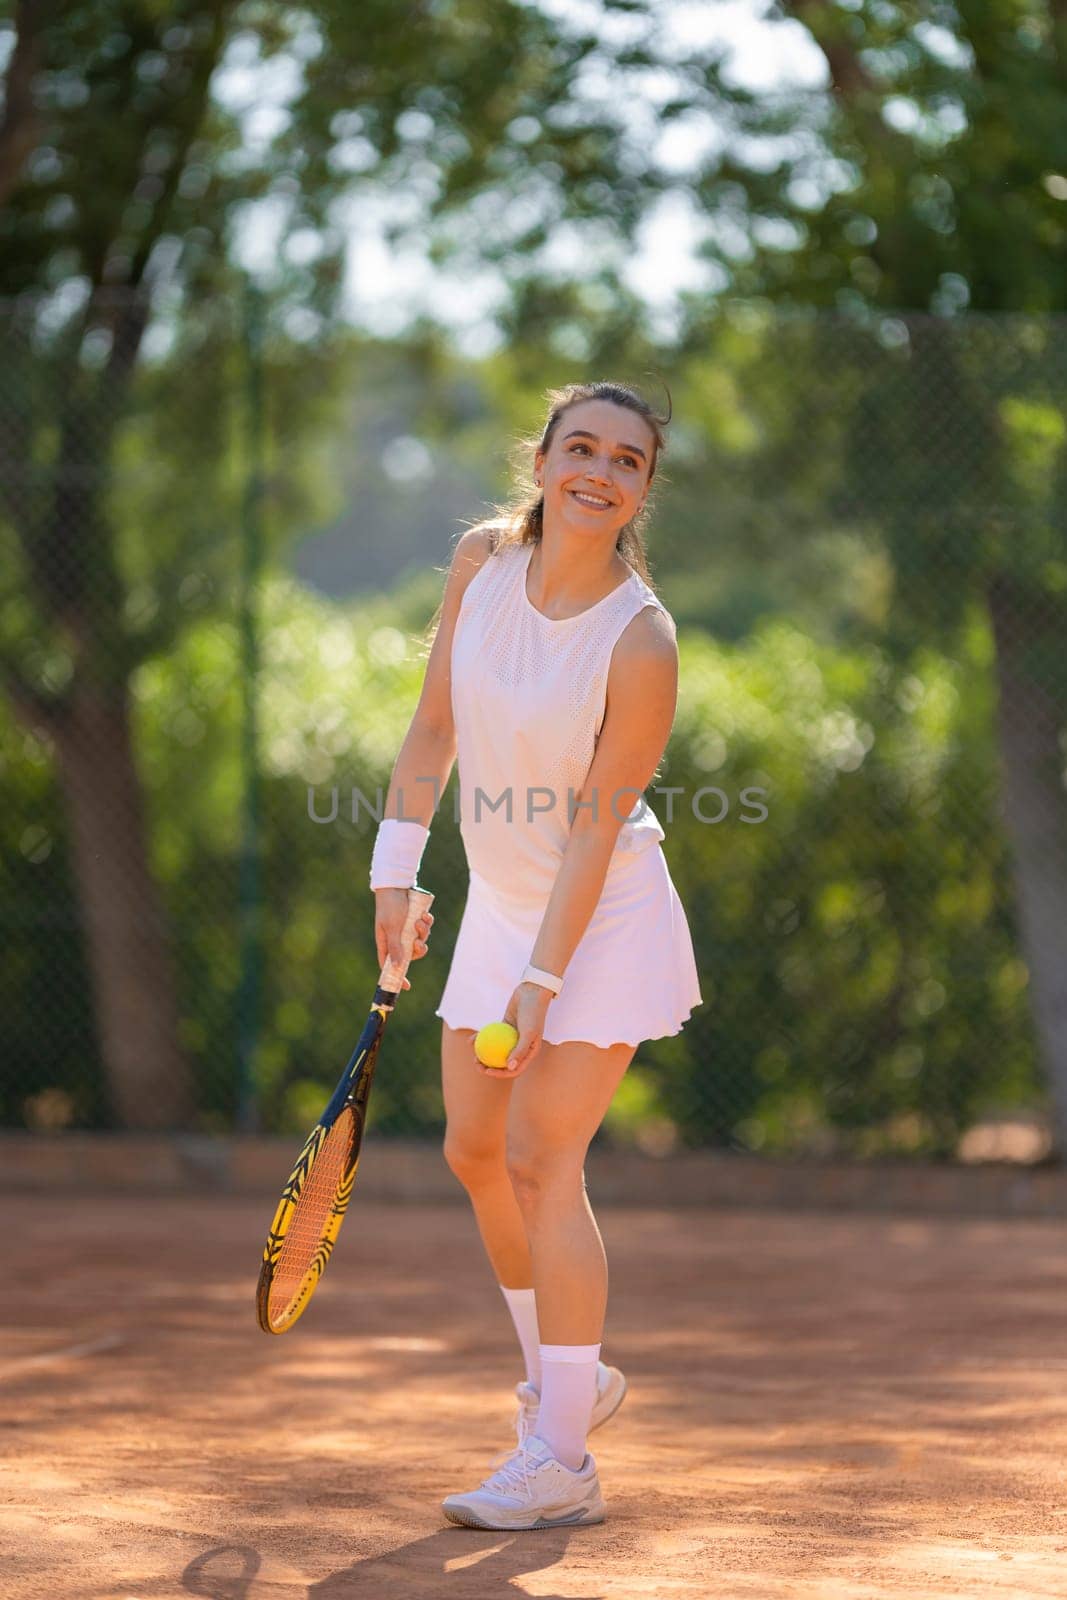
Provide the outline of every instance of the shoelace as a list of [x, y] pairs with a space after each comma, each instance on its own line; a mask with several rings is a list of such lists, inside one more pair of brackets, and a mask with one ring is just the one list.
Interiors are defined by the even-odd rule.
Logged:
[[[517, 1420], [518, 1438], [518, 1444], [517, 1448], [522, 1449], [526, 1447], [530, 1436], [529, 1429], [529, 1424], [523, 1417]], [[511, 1459], [515, 1452], [515, 1447], [509, 1447], [491, 1461], [490, 1465], [495, 1469]]]
[[533, 1411], [539, 1409], [539, 1404], [532, 1407], [527, 1402], [520, 1402], [516, 1411], [515, 1423], [520, 1448], [525, 1444], [529, 1435], [530, 1422]]
[[481, 1488], [505, 1494], [521, 1491], [529, 1493], [530, 1463], [530, 1450], [525, 1442], [511, 1454], [503, 1465], [481, 1484]]

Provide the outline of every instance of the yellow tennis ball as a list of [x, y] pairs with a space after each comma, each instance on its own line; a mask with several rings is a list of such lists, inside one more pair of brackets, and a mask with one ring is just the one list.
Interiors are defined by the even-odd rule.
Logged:
[[508, 1056], [519, 1037], [517, 1030], [506, 1022], [501, 1021], [489, 1024], [480, 1029], [474, 1040], [474, 1047], [477, 1058], [483, 1065], [495, 1069], [504, 1068]]

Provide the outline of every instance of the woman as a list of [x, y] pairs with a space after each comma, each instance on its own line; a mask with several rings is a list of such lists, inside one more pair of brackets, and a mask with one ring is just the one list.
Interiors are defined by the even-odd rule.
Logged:
[[[499, 519], [467, 530], [454, 551], [418, 706], [395, 767], [371, 869], [379, 960], [398, 953], [408, 888], [414, 884], [433, 812], [458, 755], [461, 828], [470, 874], [468, 897], [440, 1007], [447, 1163], [469, 1193], [484, 1244], [513, 1317], [526, 1364], [526, 1380], [518, 1385], [517, 1449], [477, 1490], [449, 1496], [442, 1505], [449, 1520], [478, 1528], [520, 1529], [603, 1521], [605, 1509], [586, 1433], [612, 1416], [627, 1389], [622, 1373], [599, 1360], [608, 1284], [605, 1252], [583, 1183], [585, 1153], [641, 1040], [675, 1034], [701, 999], [689, 928], [659, 844], [665, 833], [642, 799], [666, 747], [676, 707], [677, 653], [673, 620], [651, 588], [638, 524], [664, 443], [663, 420], [632, 390], [600, 382], [555, 391], [533, 462], [535, 494]], [[472, 1050], [475, 1030], [500, 1018], [513, 1023], [519, 1036], [504, 1069], [483, 1068]], [[413, 958], [425, 955], [432, 915], [420, 921]]]

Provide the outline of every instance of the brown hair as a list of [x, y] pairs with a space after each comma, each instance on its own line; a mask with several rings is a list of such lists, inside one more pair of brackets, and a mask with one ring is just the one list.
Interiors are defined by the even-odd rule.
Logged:
[[[486, 528], [495, 535], [491, 540], [493, 557], [505, 548], [539, 543], [543, 536], [544, 493], [533, 485], [531, 466], [536, 449], [546, 453], [563, 414], [575, 404], [589, 400], [604, 400], [630, 409], [645, 420], [654, 436], [654, 445], [648, 480], [654, 476], [660, 452], [666, 448], [665, 428], [674, 410], [667, 385], [667, 415], [657, 416], [647, 401], [633, 389], [618, 383], [600, 380], [587, 383], [574, 383], [547, 392], [549, 411], [539, 437], [523, 437], [515, 446], [515, 478], [525, 489], [519, 498], [495, 507], [489, 517], [476, 520], [467, 531]], [[643, 532], [650, 516], [648, 498], [642, 509], [619, 532], [615, 549], [653, 590]], [[426, 630], [423, 643], [427, 652], [431, 649], [443, 608], [439, 605]]]

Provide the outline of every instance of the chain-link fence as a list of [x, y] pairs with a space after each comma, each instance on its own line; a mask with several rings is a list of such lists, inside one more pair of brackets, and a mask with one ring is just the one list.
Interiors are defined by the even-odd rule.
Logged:
[[[421, 685], [420, 631], [437, 603], [453, 536], [508, 486], [479, 476], [485, 459], [502, 460], [510, 427], [493, 407], [502, 375], [398, 345], [384, 348], [240, 301], [152, 306], [113, 297], [85, 306], [28, 298], [0, 310], [0, 758], [3, 774], [2, 1120], [12, 1126], [303, 1130], [352, 1048], [377, 974], [367, 874], [375, 816]], [[676, 410], [649, 544], [654, 580], [680, 625], [681, 683], [676, 727], [651, 802], [666, 830], [665, 854], [692, 926], [704, 1000], [680, 1035], [642, 1044], [599, 1136], [664, 1154], [682, 1144], [793, 1152], [976, 1154], [988, 1123], [1014, 1116], [1034, 1155], [1067, 1129], [1067, 553], [1067, 319], [790, 316], [744, 305], [723, 308], [667, 368]], [[452, 774], [421, 873], [437, 896], [432, 944], [393, 1020], [372, 1114], [379, 1132], [439, 1132], [439, 1003], [467, 884]], [[542, 399], [534, 388], [512, 411], [536, 428]]]

